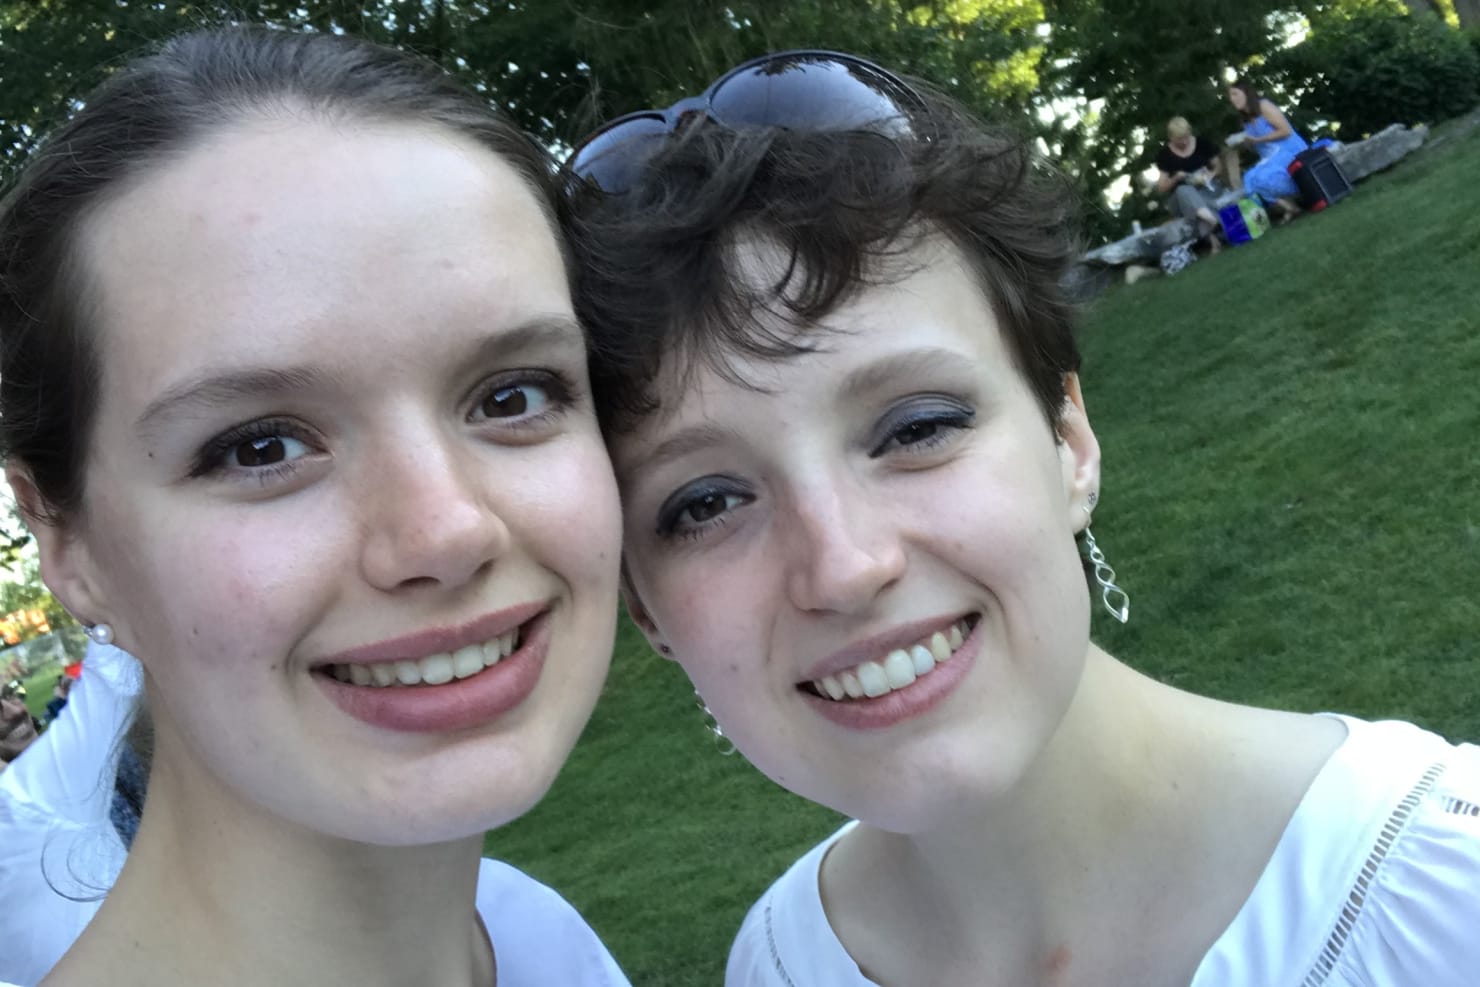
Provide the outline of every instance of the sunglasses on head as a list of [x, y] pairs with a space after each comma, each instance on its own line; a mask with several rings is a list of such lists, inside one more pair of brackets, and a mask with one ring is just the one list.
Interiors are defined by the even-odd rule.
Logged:
[[566, 164], [569, 172], [611, 195], [633, 187], [644, 163], [661, 147], [663, 140], [702, 119], [733, 129], [764, 127], [816, 131], [872, 130], [891, 136], [909, 135], [911, 115], [924, 105], [919, 95], [901, 79], [876, 64], [848, 54], [819, 50], [797, 50], [766, 55], [746, 62], [726, 73], [699, 95], [681, 100], [667, 108], [631, 112], [604, 125], [579, 144]]

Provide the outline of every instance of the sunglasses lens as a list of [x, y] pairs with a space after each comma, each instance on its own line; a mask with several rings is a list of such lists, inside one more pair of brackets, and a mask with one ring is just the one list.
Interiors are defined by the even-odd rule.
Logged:
[[919, 101], [904, 84], [881, 69], [866, 62], [828, 53], [804, 52], [771, 57], [737, 69], [714, 87], [709, 101], [712, 118], [727, 126], [774, 126], [793, 129], [828, 130], [869, 129], [896, 136], [909, 133], [908, 114]]
[[671, 128], [662, 115], [655, 113], [641, 113], [620, 119], [601, 131], [581, 146], [570, 160], [569, 167], [572, 172], [607, 192], [617, 192], [630, 188], [649, 157], [662, 147], [662, 141], [671, 134]]

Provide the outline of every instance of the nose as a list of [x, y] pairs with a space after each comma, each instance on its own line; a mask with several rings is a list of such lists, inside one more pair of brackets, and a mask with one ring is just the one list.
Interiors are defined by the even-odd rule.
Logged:
[[414, 585], [436, 585], [452, 589], [470, 583], [510, 548], [511, 532], [495, 507], [493, 467], [472, 448], [460, 449], [451, 441], [426, 441], [400, 443], [400, 449], [374, 458], [374, 473], [362, 484], [365, 528], [361, 566], [366, 580], [380, 590], [391, 591]]
[[803, 611], [857, 613], [869, 607], [882, 592], [898, 581], [905, 571], [906, 554], [897, 519], [869, 504], [862, 493], [845, 484], [829, 483], [796, 498], [791, 525], [784, 525], [783, 540], [788, 561], [787, 588], [792, 603]]

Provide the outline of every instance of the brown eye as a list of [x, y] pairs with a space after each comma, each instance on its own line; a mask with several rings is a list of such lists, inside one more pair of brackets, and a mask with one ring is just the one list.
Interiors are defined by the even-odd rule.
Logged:
[[545, 387], [530, 383], [522, 383], [516, 385], [502, 386], [490, 391], [478, 407], [478, 411], [485, 419], [500, 419], [521, 418], [544, 413], [553, 403]]
[[239, 443], [233, 450], [233, 465], [244, 468], [253, 468], [274, 465], [307, 454], [308, 450], [307, 446], [298, 440], [282, 436], [268, 436], [254, 439]]
[[924, 421], [912, 423], [903, 427], [896, 433], [894, 438], [899, 445], [904, 446], [912, 445], [929, 439], [937, 434], [938, 427], [935, 422]]
[[714, 493], [704, 495], [693, 501], [685, 508], [684, 514], [688, 520], [694, 523], [702, 523], [720, 515], [731, 506], [732, 498], [726, 495]]

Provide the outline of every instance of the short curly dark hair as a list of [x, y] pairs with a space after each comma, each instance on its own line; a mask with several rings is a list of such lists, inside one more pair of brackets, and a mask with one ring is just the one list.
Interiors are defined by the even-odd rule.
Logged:
[[[678, 371], [680, 381], [702, 365], [740, 382], [730, 357], [780, 359], [812, 350], [816, 323], [861, 288], [898, 273], [897, 261], [927, 237], [944, 235], [968, 261], [993, 308], [1013, 356], [1051, 424], [1057, 424], [1064, 400], [1064, 374], [1077, 371], [1081, 359], [1073, 335], [1073, 309], [1060, 284], [1079, 247], [1074, 221], [1078, 202], [1066, 181], [1014, 130], [987, 127], [945, 96], [921, 88], [921, 107], [910, 111], [908, 133], [865, 130], [822, 132], [770, 129], [735, 130], [703, 121], [668, 139], [641, 170], [632, 188], [610, 195], [574, 180], [561, 217], [576, 258], [576, 306], [590, 336], [592, 381], [598, 412], [609, 437], [627, 432], [661, 407], [655, 384], [660, 372]], [[784, 274], [766, 285], [741, 276], [739, 244], [758, 240], [778, 247]]]

